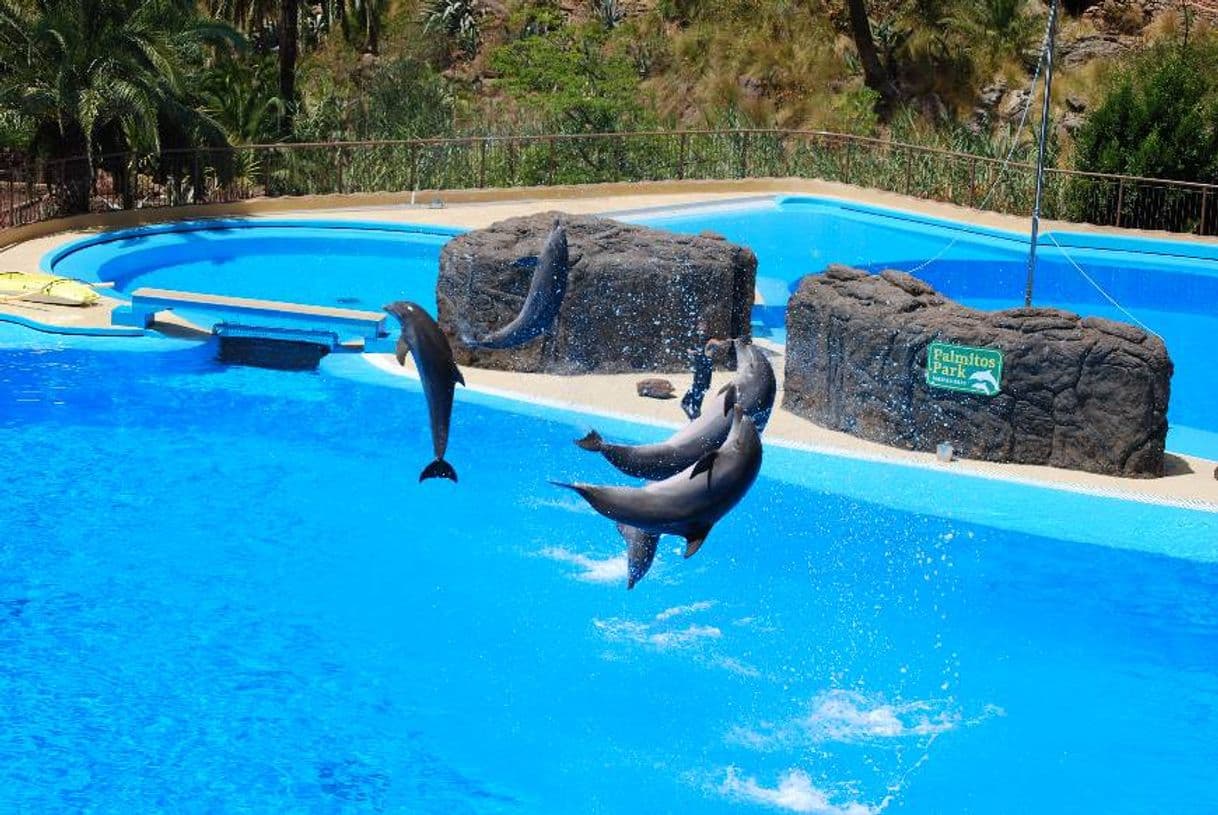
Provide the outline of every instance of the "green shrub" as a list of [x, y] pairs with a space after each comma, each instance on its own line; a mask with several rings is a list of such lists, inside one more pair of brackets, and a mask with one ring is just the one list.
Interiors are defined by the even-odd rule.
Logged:
[[[1172, 43], [1152, 48], [1115, 76], [1102, 101], [1090, 113], [1076, 137], [1075, 165], [1078, 170], [1210, 183], [1218, 183], [1218, 39], [1188, 44]], [[1170, 202], [1165, 191], [1096, 182], [1085, 178], [1074, 181], [1068, 195], [1068, 212], [1072, 218], [1097, 222], [1152, 228], [1191, 229], [1189, 219], [1200, 218], [1200, 197], [1193, 205], [1176, 195]]]
[[631, 58], [606, 49], [606, 34], [602, 26], [593, 25], [550, 32], [543, 36], [530, 36], [502, 46], [493, 53], [491, 62], [503, 86], [520, 104], [540, 110], [556, 133], [602, 132], [638, 129], [648, 123], [641, 100], [639, 75]]

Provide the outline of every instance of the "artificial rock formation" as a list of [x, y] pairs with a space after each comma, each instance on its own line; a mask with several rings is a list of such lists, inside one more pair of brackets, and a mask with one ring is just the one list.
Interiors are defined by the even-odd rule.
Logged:
[[[710, 337], [748, 336], [757, 261], [752, 251], [712, 235], [687, 236], [592, 216], [548, 212], [505, 220], [454, 238], [441, 251], [437, 296], [439, 323], [451, 342], [457, 364], [496, 369], [566, 374], [595, 372], [682, 371], [689, 368], [689, 349], [700, 346], [698, 323], [704, 321]], [[540, 337], [514, 349], [471, 349], [462, 343], [461, 337], [481, 337], [510, 322], [520, 310], [534, 267], [520, 260], [538, 255], [557, 218], [566, 226], [571, 268], [554, 338]]]
[[[784, 407], [824, 426], [878, 442], [928, 452], [941, 442], [950, 442], [960, 457], [1046, 465], [1124, 476], [1153, 477], [1163, 475], [1167, 411], [1172, 364], [1161, 340], [1129, 325], [1042, 307], [985, 313], [958, 305], [906, 273], [889, 271], [876, 276], [844, 267], [831, 267], [823, 274], [806, 277], [789, 304]], [[927, 346], [934, 341], [1003, 350], [1004, 360], [1000, 392], [992, 397], [933, 388], [926, 383]]]

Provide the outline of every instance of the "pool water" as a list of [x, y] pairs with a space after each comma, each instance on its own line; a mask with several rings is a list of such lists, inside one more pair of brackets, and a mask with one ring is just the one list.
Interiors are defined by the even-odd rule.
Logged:
[[[379, 373], [356, 355], [331, 355], [314, 374], [219, 367], [212, 349], [173, 341], [49, 338], [0, 326], [0, 447], [10, 484], [0, 527], [0, 811], [178, 811], [492, 813], [1075, 813], [1208, 813], [1218, 809], [1213, 777], [1218, 745], [1218, 515], [825, 457], [769, 445], [760, 480], [689, 562], [666, 537], [652, 573], [627, 593], [622, 545], [612, 526], [546, 478], [619, 481], [605, 462], [574, 447], [587, 418], [460, 392], [449, 453], [461, 483], [416, 483], [431, 444], [418, 384]], [[625, 440], [654, 439], [667, 431], [605, 420], [597, 426]], [[1048, 537], [1016, 531], [1040, 520], [1060, 531]]]
[[[119, 297], [143, 286], [376, 311], [393, 300], [408, 299], [434, 310], [440, 248], [462, 229], [373, 222], [249, 219], [174, 223], [88, 237], [46, 255], [44, 268], [66, 276], [114, 282]], [[828, 198], [786, 196], [757, 201], [628, 215], [627, 220], [689, 233], [711, 230], [752, 248], [759, 258], [757, 289], [765, 304], [754, 312], [771, 339], [785, 343], [785, 305], [801, 278], [837, 262], [877, 271], [888, 268], [910, 271], [964, 304], [987, 310], [1022, 306], [1026, 272], [1027, 236]], [[1065, 233], [1043, 234], [1040, 246], [1035, 303], [1126, 322], [1138, 321], [1164, 338], [1174, 364], [1167, 449], [1218, 460], [1218, 413], [1212, 409], [1215, 387], [1208, 345], [1218, 333], [1218, 243]], [[177, 309], [180, 316], [205, 326], [216, 321], [216, 313]], [[1071, 260], [1123, 308], [1118, 308], [1078, 272]]]
[[[793, 196], [744, 205], [697, 208], [681, 213], [646, 213], [630, 218], [652, 226], [693, 233], [710, 230], [753, 249], [759, 258], [757, 288], [766, 305], [759, 313], [777, 339], [785, 340], [785, 303], [802, 278], [835, 262], [876, 271], [890, 268], [911, 272], [953, 299], [974, 308], [994, 310], [1024, 306], [1028, 236], [825, 198]], [[1218, 411], [1212, 410], [1217, 387], [1211, 362], [1211, 346], [1218, 333], [1218, 243], [1069, 233], [1041, 233], [1033, 303], [1128, 323], [1137, 321], [1162, 337], [1174, 362], [1167, 448], [1218, 460]]]
[[43, 263], [57, 274], [92, 281], [112, 281], [119, 296], [147, 287], [374, 311], [395, 300], [407, 299], [433, 309], [440, 248], [460, 229], [339, 221], [279, 221], [262, 219], [182, 222], [100, 235], [75, 242], [48, 255]]

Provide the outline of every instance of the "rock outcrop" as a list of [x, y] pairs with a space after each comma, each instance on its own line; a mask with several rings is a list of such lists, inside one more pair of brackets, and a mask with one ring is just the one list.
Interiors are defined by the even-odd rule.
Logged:
[[[701, 346], [698, 323], [704, 322], [709, 337], [748, 336], [757, 262], [752, 251], [712, 235], [688, 236], [597, 217], [550, 212], [506, 220], [454, 238], [442, 249], [437, 294], [439, 323], [450, 340], [457, 364], [496, 369], [564, 374], [645, 371], [679, 372], [689, 369], [689, 349]], [[557, 218], [565, 224], [571, 267], [554, 338], [540, 337], [519, 347], [501, 350], [473, 349], [463, 344], [461, 337], [481, 337], [513, 320], [520, 309], [534, 269], [520, 260], [538, 255]]]
[[[960, 306], [909, 274], [889, 271], [876, 276], [844, 267], [832, 267], [823, 274], [806, 277], [788, 306], [788, 336], [784, 407], [817, 423], [877, 442], [929, 452], [940, 442], [950, 442], [960, 457], [1046, 465], [1122, 476], [1155, 477], [1163, 474], [1171, 363], [1162, 340], [1130, 325], [1044, 308], [983, 312]], [[926, 383], [927, 347], [934, 341], [1001, 350], [1005, 356], [999, 394], [992, 396], [935, 389]]]

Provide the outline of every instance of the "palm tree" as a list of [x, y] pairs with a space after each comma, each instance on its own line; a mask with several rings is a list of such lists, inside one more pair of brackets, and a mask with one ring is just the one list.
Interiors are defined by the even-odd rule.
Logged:
[[[58, 177], [46, 179], [60, 190], [61, 202], [69, 211], [87, 211], [94, 166], [105, 155], [129, 152], [150, 155], [171, 147], [226, 144], [221, 129], [194, 105], [186, 77], [192, 67], [203, 65], [209, 44], [238, 48], [242, 42], [230, 26], [200, 19], [191, 0], [0, 0], [0, 106], [20, 114], [33, 125], [29, 151], [42, 157], [64, 161]], [[125, 159], [110, 167], [124, 191], [128, 164]]]
[[[364, 53], [379, 54], [379, 39], [383, 20], [388, 11], [388, 0], [350, 0], [350, 10], [349, 15], [362, 34], [363, 40], [362, 49]], [[344, 15], [344, 34], [350, 41], [355, 32]]]
[[279, 77], [279, 97], [285, 105], [283, 128], [285, 132], [291, 132], [296, 102], [295, 80], [298, 43], [299, 0], [280, 0], [280, 13], [278, 31]]
[[888, 111], [898, 95], [897, 90], [879, 58], [872, 34], [870, 22], [864, 0], [847, 0], [852, 34], [863, 70], [865, 84], [880, 95], [881, 101], [879, 108], [882, 114]]

